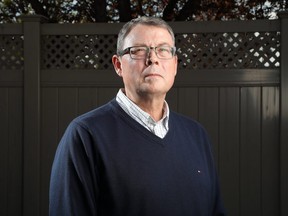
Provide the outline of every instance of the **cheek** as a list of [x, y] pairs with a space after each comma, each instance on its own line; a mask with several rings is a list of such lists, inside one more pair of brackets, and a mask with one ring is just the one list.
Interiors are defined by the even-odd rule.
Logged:
[[174, 79], [177, 73], [177, 65], [173, 64], [168, 64], [170, 65], [166, 65], [164, 69], [164, 71], [168, 72], [167, 73], [167, 77], [168, 75], [170, 79]]
[[135, 60], [128, 58], [124, 59], [123, 58], [122, 64], [123, 70], [127, 71], [132, 70], [130, 71], [140, 70], [138, 69], [144, 66], [144, 61], [140, 60]]
[[123, 79], [124, 82], [129, 85], [129, 83], [134, 83], [141, 79], [141, 72], [142, 68], [139, 65], [135, 64], [127, 64], [123, 69], [122, 75]]

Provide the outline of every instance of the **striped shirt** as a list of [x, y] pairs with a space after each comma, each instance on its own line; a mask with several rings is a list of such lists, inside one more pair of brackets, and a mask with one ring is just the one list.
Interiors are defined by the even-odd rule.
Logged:
[[116, 100], [120, 106], [126, 113], [143, 126], [150, 131], [160, 138], [164, 138], [167, 133], [169, 129], [168, 125], [169, 115], [169, 108], [167, 103], [165, 100], [164, 102], [162, 119], [156, 122], [148, 113], [144, 111], [127, 97], [123, 92], [121, 89], [117, 92]]

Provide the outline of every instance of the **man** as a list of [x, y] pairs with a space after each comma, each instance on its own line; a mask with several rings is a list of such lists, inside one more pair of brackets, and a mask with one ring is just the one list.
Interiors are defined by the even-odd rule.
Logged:
[[141, 17], [133, 20], [124, 25], [118, 36], [117, 47], [117, 54], [111, 58], [116, 72], [123, 80], [124, 88], [120, 89], [115, 99], [106, 104], [79, 117], [72, 121], [66, 131], [59, 145], [52, 168], [50, 194], [50, 215], [89, 215], [112, 216], [212, 216], [224, 215], [219, 189], [217, 176], [212, 156], [210, 144], [205, 131], [199, 124], [191, 119], [170, 111], [165, 98], [166, 94], [173, 85], [177, 69], [177, 60], [174, 36], [172, 30], [163, 20], [156, 18]]

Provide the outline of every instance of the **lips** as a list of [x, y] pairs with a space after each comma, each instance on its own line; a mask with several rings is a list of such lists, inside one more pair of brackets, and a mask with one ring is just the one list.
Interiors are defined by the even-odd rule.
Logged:
[[145, 75], [145, 77], [162, 77], [160, 74], [152, 73], [150, 74]]

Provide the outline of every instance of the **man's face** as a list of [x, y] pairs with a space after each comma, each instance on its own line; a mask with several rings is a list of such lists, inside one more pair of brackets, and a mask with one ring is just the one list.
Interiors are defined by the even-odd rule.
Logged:
[[[123, 79], [126, 93], [131, 99], [136, 96], [165, 96], [168, 91], [173, 85], [177, 69], [177, 57], [175, 56], [170, 59], [159, 59], [156, 55], [155, 51], [151, 50], [149, 55], [144, 59], [140, 59], [136, 60], [131, 58], [129, 54], [124, 54], [121, 58], [117, 57], [117, 65], [113, 59], [113, 61], [116, 71]], [[172, 38], [168, 31], [166, 29], [153, 26], [139, 25], [132, 29], [125, 39], [123, 48], [135, 46], [141, 46], [156, 47], [163, 45], [173, 47], [174, 45]], [[150, 64], [147, 63], [150, 58]]]

